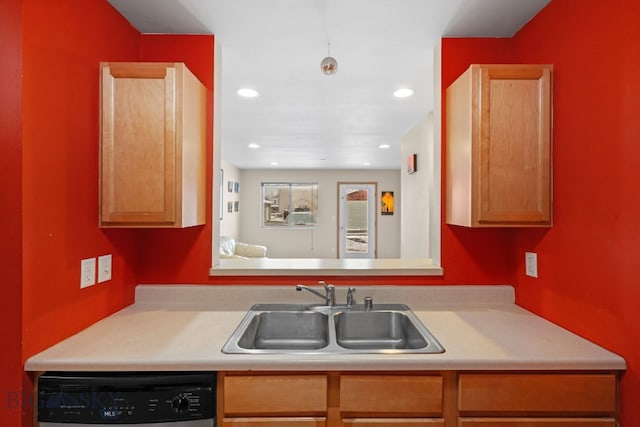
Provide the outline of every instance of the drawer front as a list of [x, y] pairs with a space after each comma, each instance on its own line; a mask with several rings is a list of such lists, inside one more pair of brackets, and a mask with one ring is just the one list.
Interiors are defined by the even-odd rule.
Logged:
[[343, 419], [342, 423], [343, 427], [445, 427], [444, 420], [440, 419], [406, 418], [389, 418], [385, 419], [377, 418], [379, 419], [371, 418], [354, 418], [352, 419]]
[[225, 416], [234, 415], [323, 415], [327, 410], [327, 375], [267, 375], [245, 376], [229, 376], [224, 377], [223, 409]]
[[615, 416], [617, 410], [616, 397], [617, 381], [614, 374], [460, 374], [459, 379], [459, 409], [462, 415], [499, 413], [508, 414], [557, 414]]
[[293, 418], [275, 417], [273, 418], [225, 418], [222, 423], [223, 427], [285, 427], [326, 427], [326, 418], [315, 418], [297, 417]]
[[521, 418], [517, 419], [511, 418], [487, 418], [483, 419], [480, 418], [476, 419], [459, 419], [459, 427], [616, 427], [616, 420], [609, 418], [590, 419], [582, 418], [567, 418], [563, 419], [553, 418], [543, 418], [533, 419]]
[[443, 403], [443, 381], [441, 376], [407, 376], [385, 375], [343, 375], [340, 379], [340, 409], [342, 413], [355, 414], [398, 415], [437, 416], [441, 416]]

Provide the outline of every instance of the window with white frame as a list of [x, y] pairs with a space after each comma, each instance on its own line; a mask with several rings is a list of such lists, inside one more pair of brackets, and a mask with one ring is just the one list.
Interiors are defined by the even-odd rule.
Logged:
[[262, 224], [266, 227], [316, 227], [318, 219], [318, 183], [264, 182], [261, 184], [261, 193], [263, 206], [262, 213]]

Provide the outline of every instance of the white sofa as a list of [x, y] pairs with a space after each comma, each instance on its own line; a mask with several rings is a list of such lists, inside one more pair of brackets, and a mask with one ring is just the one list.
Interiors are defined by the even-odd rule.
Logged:
[[220, 236], [220, 254], [221, 258], [234, 258], [238, 259], [257, 258], [266, 257], [267, 248], [261, 245], [251, 244], [236, 241], [235, 239], [227, 236]]

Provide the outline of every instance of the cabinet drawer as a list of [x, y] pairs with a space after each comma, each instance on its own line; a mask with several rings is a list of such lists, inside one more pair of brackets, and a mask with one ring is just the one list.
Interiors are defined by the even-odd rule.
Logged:
[[272, 418], [224, 418], [222, 425], [224, 427], [277, 427], [326, 427], [326, 418], [294, 417], [274, 417]]
[[357, 414], [378, 414], [433, 416], [438, 416], [442, 415], [443, 395], [443, 381], [441, 376], [360, 375], [342, 375], [340, 381], [340, 409], [342, 413]]
[[459, 427], [616, 427], [616, 420], [609, 418], [603, 419], [571, 418], [539, 418], [535, 419], [529, 418], [487, 418], [479, 419], [460, 419], [459, 423]]
[[570, 415], [615, 416], [617, 410], [616, 399], [617, 380], [614, 374], [461, 374], [459, 378], [459, 409], [462, 415], [499, 413], [506, 414], [554, 414], [559, 413]]
[[267, 375], [245, 376], [224, 376], [224, 415], [260, 414], [267, 415], [317, 415], [325, 414], [327, 410], [327, 375]]
[[445, 427], [444, 420], [440, 419], [407, 418], [354, 418], [352, 419], [343, 419], [342, 426], [345, 427], [423, 427]]

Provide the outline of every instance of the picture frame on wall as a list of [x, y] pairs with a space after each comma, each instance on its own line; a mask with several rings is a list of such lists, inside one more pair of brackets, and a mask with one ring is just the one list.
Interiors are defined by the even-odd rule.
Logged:
[[394, 191], [381, 191], [381, 215], [394, 215]]
[[239, 208], [239, 201], [235, 201], [234, 204], [234, 212], [238, 212]]
[[234, 182], [234, 191], [235, 193], [239, 193], [239, 182]]
[[233, 202], [228, 202], [227, 205], [227, 211], [228, 213], [232, 213], [233, 211]]
[[407, 170], [408, 174], [412, 174], [416, 172], [417, 172], [417, 153], [416, 155], [415, 153], [410, 155], [407, 159]]
[[233, 183], [232, 181], [228, 181], [227, 184], [227, 188], [228, 192], [233, 192]]

